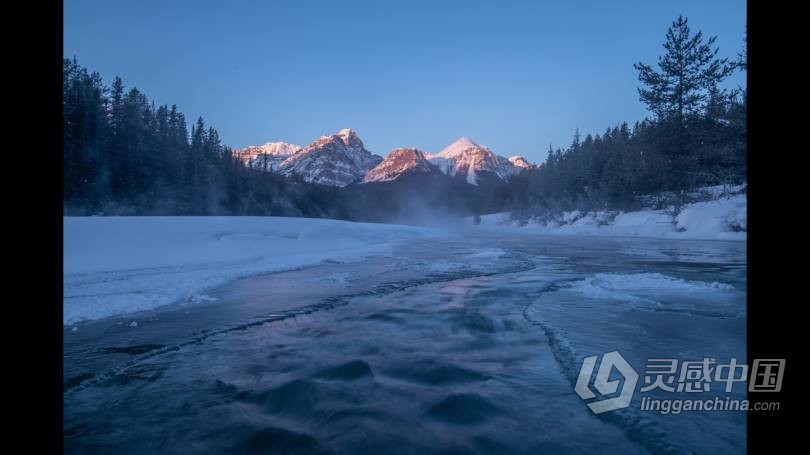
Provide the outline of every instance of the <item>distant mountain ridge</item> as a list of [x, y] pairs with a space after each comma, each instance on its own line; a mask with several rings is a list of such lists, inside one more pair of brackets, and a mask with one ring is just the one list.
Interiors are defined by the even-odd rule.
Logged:
[[268, 171], [275, 171], [284, 160], [302, 149], [300, 146], [284, 142], [269, 142], [259, 146], [251, 146], [240, 149], [234, 151], [234, 156], [239, 160], [243, 162], [251, 168]]
[[286, 176], [298, 175], [308, 182], [340, 187], [355, 183], [389, 182], [414, 173], [426, 175], [440, 173], [455, 179], [460, 179], [471, 185], [477, 185], [486, 178], [506, 181], [523, 170], [537, 167], [520, 156], [505, 157], [495, 154], [491, 149], [463, 136], [435, 154], [409, 147], [395, 148], [384, 158], [367, 151], [355, 130], [349, 128], [340, 130], [334, 134], [321, 137], [304, 148], [284, 142], [269, 142], [260, 146], [249, 146], [235, 151], [235, 156], [254, 169], [276, 172]]

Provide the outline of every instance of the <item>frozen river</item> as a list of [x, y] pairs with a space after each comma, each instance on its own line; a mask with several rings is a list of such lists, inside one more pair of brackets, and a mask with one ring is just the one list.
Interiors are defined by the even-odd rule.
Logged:
[[[691, 411], [675, 415], [639, 410], [642, 394], [637, 391], [629, 408], [595, 415], [573, 390], [583, 358], [618, 350], [640, 375], [638, 388], [643, 385], [645, 364], [650, 357], [695, 360], [711, 357], [724, 364], [733, 356], [745, 363], [746, 242], [701, 241], [479, 233], [462, 237], [437, 238], [399, 244], [389, 253], [354, 262], [327, 262], [313, 267], [238, 280], [211, 291], [196, 304], [177, 305], [84, 323], [76, 332], [66, 325], [64, 340], [65, 397], [64, 440], [67, 453], [211, 453], [234, 452], [287, 453], [649, 453], [654, 452], [745, 453], [745, 412], [736, 411]], [[726, 397], [721, 387], [700, 394], [701, 398]], [[737, 387], [733, 397], [744, 398], [744, 387]]]

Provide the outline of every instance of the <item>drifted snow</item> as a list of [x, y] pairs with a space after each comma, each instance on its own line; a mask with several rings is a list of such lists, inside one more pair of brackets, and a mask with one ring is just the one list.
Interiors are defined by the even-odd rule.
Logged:
[[240, 277], [315, 265], [325, 260], [348, 261], [388, 252], [394, 242], [435, 236], [441, 231], [408, 226], [361, 223], [321, 219], [259, 217], [64, 217], [63, 222], [64, 229], [63, 324], [69, 325], [82, 320], [90, 320], [155, 308], [176, 302], [203, 302], [211, 299], [203, 291]]
[[745, 231], [747, 227], [747, 198], [743, 195], [738, 195], [731, 198], [691, 204], [679, 212], [675, 219], [677, 228], [682, 229], [696, 235], [711, 235], [716, 232], [725, 231]]

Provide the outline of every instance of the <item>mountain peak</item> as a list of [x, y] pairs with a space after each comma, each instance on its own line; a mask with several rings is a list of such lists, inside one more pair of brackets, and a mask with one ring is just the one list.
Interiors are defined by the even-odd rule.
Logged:
[[529, 163], [525, 158], [519, 155], [516, 155], [509, 158], [507, 160], [515, 166], [526, 169], [533, 167], [533, 164]]
[[464, 144], [470, 146], [480, 146], [479, 144], [472, 139], [468, 137], [464, 136], [462, 136], [455, 141], [454, 144], [458, 143], [460, 144]]
[[343, 128], [345, 129], [341, 129], [335, 134], [342, 137], [346, 137], [355, 136], [357, 135], [355, 130], [351, 128]]
[[[234, 150], [234, 156], [248, 165], [255, 160], [262, 157], [265, 159], [285, 158], [292, 155], [303, 148], [297, 145], [284, 142], [268, 142], [261, 145], [253, 145]], [[268, 155], [273, 158], [268, 158]]]
[[473, 140], [467, 137], [461, 137], [455, 141], [451, 144], [445, 148], [436, 155], [437, 156], [448, 158], [454, 157], [458, 155], [468, 148], [474, 148], [485, 149], [487, 148], [479, 144]]
[[385, 159], [367, 173], [363, 180], [365, 182], [381, 182], [394, 180], [407, 173], [420, 173], [424, 174], [435, 173], [439, 173], [438, 169], [429, 163], [424, 152], [415, 148], [403, 147], [392, 150]]
[[284, 156], [288, 156], [293, 154], [303, 148], [301, 146], [289, 143], [278, 141], [280, 142], [268, 142], [258, 147], [262, 152], [262, 153], [274, 155]]
[[348, 146], [362, 149], [364, 146], [363, 142], [362, 142], [354, 129], [350, 128], [345, 128], [339, 130], [335, 133], [330, 136], [324, 136], [320, 139], [325, 140], [332, 140], [332, 138], [336, 137], [344, 144]]
[[506, 180], [518, 173], [523, 166], [496, 154], [487, 147], [482, 145], [467, 137], [461, 137], [437, 154], [429, 157], [430, 162], [435, 165], [444, 173], [452, 177], [463, 176], [468, 184], [478, 185], [480, 174], [485, 173], [493, 174], [502, 180]]
[[364, 148], [363, 143], [353, 129], [345, 128], [331, 135], [323, 136], [280, 164], [280, 172], [284, 175], [299, 175], [308, 182], [341, 187], [362, 179], [367, 172], [382, 161], [382, 157], [373, 154]]

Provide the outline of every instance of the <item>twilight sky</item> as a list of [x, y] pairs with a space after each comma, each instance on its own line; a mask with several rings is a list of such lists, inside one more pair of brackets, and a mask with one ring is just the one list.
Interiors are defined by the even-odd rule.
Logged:
[[[128, 87], [137, 87], [158, 104], [176, 104], [192, 123], [199, 115], [218, 130], [225, 144], [235, 147], [280, 140], [305, 145], [318, 137], [346, 127], [355, 128], [368, 149], [383, 156], [397, 146], [414, 146], [434, 153], [461, 136], [468, 136], [505, 156], [520, 154], [535, 162], [544, 161], [549, 144], [555, 147], [568, 145], [577, 126], [582, 133], [600, 133], [624, 120], [631, 124], [647, 115], [637, 96], [637, 73], [632, 66], [634, 62], [656, 63], [668, 25], [680, 14], [689, 18], [692, 30], [718, 36], [721, 57], [733, 57], [742, 49], [746, 17], [744, 0], [612, 1], [522, 1], [312, 0], [156, 1], [64, 0], [64, 55], [101, 74], [108, 86], [117, 74]], [[727, 86], [744, 85], [744, 75], [736, 73]]]

